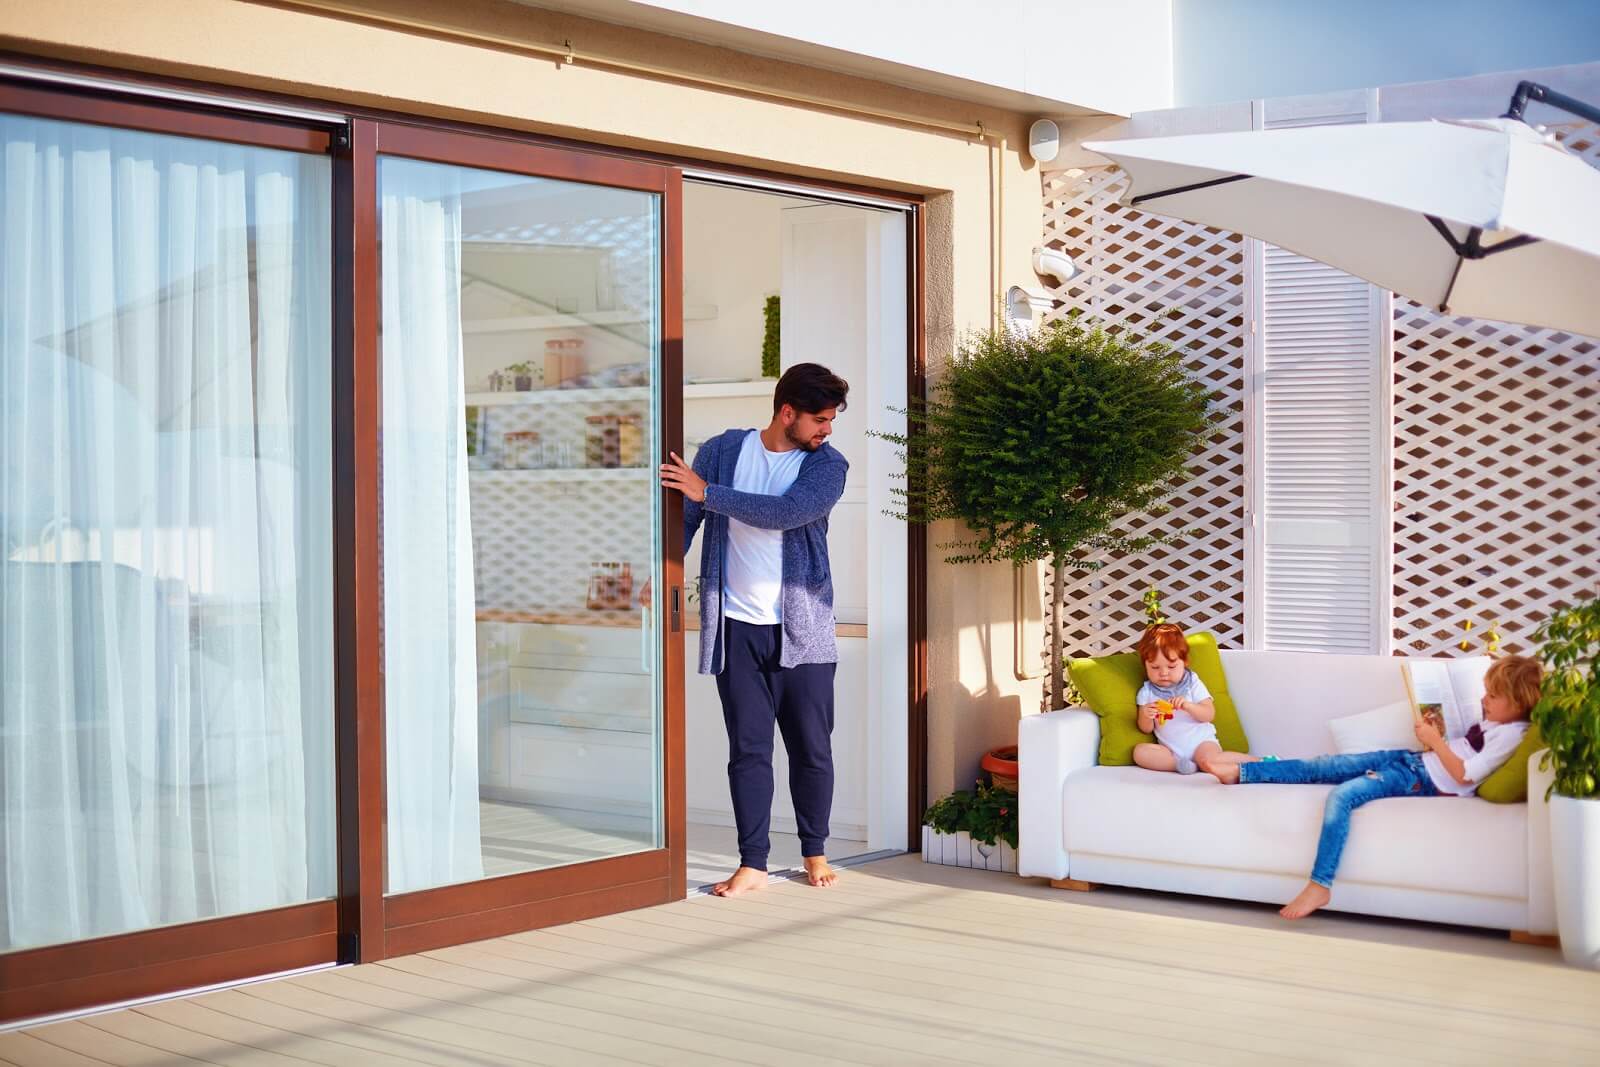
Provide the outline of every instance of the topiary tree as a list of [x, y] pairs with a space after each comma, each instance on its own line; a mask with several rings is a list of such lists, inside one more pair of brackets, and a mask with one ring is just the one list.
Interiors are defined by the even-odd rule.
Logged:
[[1060, 627], [1065, 573], [1070, 568], [1096, 569], [1095, 552], [1133, 553], [1177, 539], [1184, 532], [1176, 526], [1147, 536], [1129, 537], [1113, 532], [1113, 524], [1131, 512], [1166, 513], [1159, 503], [1187, 477], [1186, 463], [1212, 424], [1208, 390], [1189, 375], [1175, 350], [1122, 333], [1111, 335], [1075, 316], [1029, 333], [995, 330], [970, 335], [942, 370], [931, 397], [907, 410], [908, 434], [883, 436], [901, 447], [907, 465], [907, 486], [898, 491], [904, 519], [925, 524], [947, 519], [962, 519], [973, 536], [943, 545], [949, 562], [1008, 561], [1016, 565], [1048, 560], [1054, 568], [1051, 692], [1058, 699], [1065, 693]]
[[761, 356], [763, 377], [777, 378], [781, 376], [781, 297], [775, 294], [767, 297], [764, 303], [764, 329]]

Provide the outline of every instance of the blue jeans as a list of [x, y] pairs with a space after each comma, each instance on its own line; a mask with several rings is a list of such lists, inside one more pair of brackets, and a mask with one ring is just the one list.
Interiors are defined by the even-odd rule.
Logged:
[[1351, 813], [1357, 808], [1376, 799], [1400, 796], [1438, 796], [1420, 754], [1404, 750], [1387, 750], [1357, 754], [1321, 756], [1309, 759], [1254, 762], [1240, 765], [1240, 783], [1329, 784], [1337, 786], [1327, 798], [1316, 858], [1310, 878], [1323, 887], [1331, 887], [1349, 833]]

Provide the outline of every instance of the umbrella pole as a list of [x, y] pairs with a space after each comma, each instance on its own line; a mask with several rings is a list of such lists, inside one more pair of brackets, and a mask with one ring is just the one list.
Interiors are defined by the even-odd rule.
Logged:
[[1553, 90], [1541, 84], [1524, 80], [1519, 83], [1513, 93], [1508, 110], [1503, 117], [1526, 122], [1524, 111], [1529, 100], [1542, 102], [1593, 122], [1600, 123], [1600, 108]]

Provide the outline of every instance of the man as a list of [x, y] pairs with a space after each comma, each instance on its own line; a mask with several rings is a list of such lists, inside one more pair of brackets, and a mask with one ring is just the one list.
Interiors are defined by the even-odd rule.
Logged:
[[848, 384], [821, 365], [804, 362], [787, 370], [775, 387], [772, 419], [763, 430], [731, 429], [703, 444], [691, 469], [675, 452], [660, 469], [663, 485], [684, 493], [685, 552], [702, 524], [700, 673], [715, 674], [729, 741], [728, 776], [739, 839], [740, 866], [713, 889], [717, 895], [732, 896], [766, 887], [773, 777], [774, 722], [781, 731], [790, 762], [790, 785], [808, 881], [812, 886], [831, 886], [837, 879], [825, 857], [834, 780], [831, 751], [837, 647], [827, 537], [829, 514], [844, 492], [848, 462], [826, 441], [837, 413], [846, 407]]

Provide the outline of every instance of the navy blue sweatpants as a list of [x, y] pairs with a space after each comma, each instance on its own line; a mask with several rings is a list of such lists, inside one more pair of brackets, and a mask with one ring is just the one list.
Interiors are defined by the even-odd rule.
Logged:
[[763, 870], [767, 868], [771, 811], [774, 789], [774, 722], [782, 734], [790, 765], [790, 788], [804, 857], [824, 855], [834, 784], [831, 737], [834, 720], [834, 683], [836, 663], [804, 664], [784, 669], [779, 664], [782, 646], [782, 625], [759, 625], [724, 618], [725, 652], [722, 672], [715, 676], [729, 741], [728, 775], [738, 835], [741, 865]]

